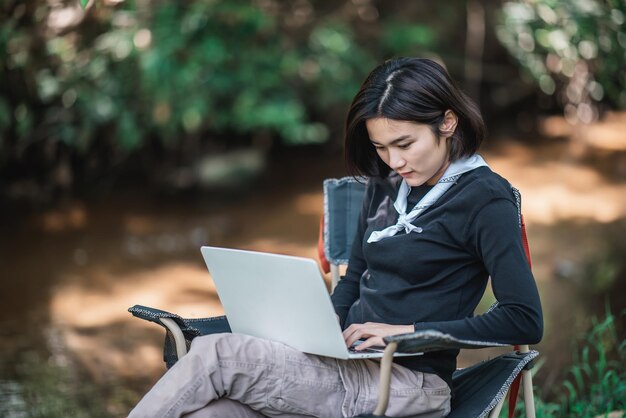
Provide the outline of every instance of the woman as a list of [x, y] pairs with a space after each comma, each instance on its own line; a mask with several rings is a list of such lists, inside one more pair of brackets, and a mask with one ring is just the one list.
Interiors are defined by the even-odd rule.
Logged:
[[[439, 330], [461, 339], [534, 344], [542, 338], [543, 324], [538, 293], [521, 244], [517, 204], [508, 181], [491, 171], [481, 157], [475, 154], [484, 136], [484, 124], [476, 106], [456, 87], [443, 68], [431, 60], [403, 57], [386, 62], [372, 71], [355, 97], [346, 120], [345, 157], [351, 173], [370, 176], [347, 273], [333, 292], [332, 300], [348, 346], [359, 339], [366, 339], [358, 348], [384, 344], [383, 337], [427, 329]], [[373, 360], [339, 360], [304, 354], [282, 344], [242, 335], [220, 334], [196, 338], [189, 352], [160, 380], [131, 413], [131, 417], [150, 416], [235, 417], [290, 416], [348, 417], [372, 411], [376, 403], [380, 364]], [[450, 385], [458, 350], [448, 350], [397, 359], [393, 369], [388, 416], [445, 417], [450, 409]], [[489, 275], [499, 306], [489, 313], [473, 318], [473, 313], [485, 289]]]

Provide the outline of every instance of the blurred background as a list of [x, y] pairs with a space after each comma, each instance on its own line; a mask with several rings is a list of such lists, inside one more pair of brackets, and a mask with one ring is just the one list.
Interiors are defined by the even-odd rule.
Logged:
[[[78, 0], [3, 0], [0, 5], [0, 366], [0, 415], [8, 417], [122, 417], [163, 372], [161, 328], [130, 317], [126, 309], [135, 304], [149, 305], [195, 318], [223, 313], [198, 249], [203, 244], [238, 247], [314, 257], [322, 205], [321, 180], [346, 175], [342, 159], [342, 125], [349, 102], [370, 70], [385, 59], [397, 56], [423, 56], [443, 62], [453, 77], [479, 103], [490, 131], [482, 152], [489, 164], [521, 190], [535, 272], [544, 307], [546, 324], [536, 376], [538, 416], [596, 416], [625, 409], [626, 393], [624, 308], [626, 303], [626, 4], [623, 0], [416, 1], [328, 0], [193, 0], [185, 2], [134, 0], [91, 0], [83, 8]], [[473, 362], [480, 352], [462, 353], [460, 366]]]

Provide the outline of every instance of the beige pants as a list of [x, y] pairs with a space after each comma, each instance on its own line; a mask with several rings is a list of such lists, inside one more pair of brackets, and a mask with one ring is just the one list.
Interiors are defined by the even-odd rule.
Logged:
[[[189, 353], [177, 362], [156, 384], [130, 413], [130, 418], [149, 417], [178, 417], [185, 416], [193, 418], [226, 417], [347, 417], [373, 412], [377, 401], [379, 374], [379, 363], [373, 360], [339, 360], [302, 353], [281, 343], [237, 334], [214, 334], [194, 339]], [[405, 416], [444, 417], [450, 411], [450, 391], [446, 383], [436, 375], [418, 372], [394, 364], [392, 372], [390, 400], [386, 416], [399, 417]]]

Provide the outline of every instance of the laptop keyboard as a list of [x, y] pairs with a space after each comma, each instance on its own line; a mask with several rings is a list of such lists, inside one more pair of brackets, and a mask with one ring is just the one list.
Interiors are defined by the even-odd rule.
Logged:
[[356, 346], [352, 346], [347, 349], [351, 353], [383, 353], [385, 349], [381, 347], [379, 348], [372, 347], [361, 350], [356, 350]]

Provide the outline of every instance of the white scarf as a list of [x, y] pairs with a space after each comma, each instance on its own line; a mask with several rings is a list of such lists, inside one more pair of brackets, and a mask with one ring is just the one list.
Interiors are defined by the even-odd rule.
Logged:
[[368, 243], [375, 242], [395, 235], [400, 231], [404, 229], [407, 234], [414, 231], [421, 233], [423, 229], [412, 224], [415, 219], [438, 200], [456, 181], [463, 174], [483, 166], [487, 166], [487, 164], [480, 155], [475, 154], [467, 158], [458, 160], [450, 164], [440, 179], [434, 186], [416, 205], [408, 214], [406, 213], [407, 205], [407, 200], [411, 189], [404, 179], [402, 180], [394, 206], [399, 215], [397, 223], [382, 230], [372, 232], [367, 241]]

